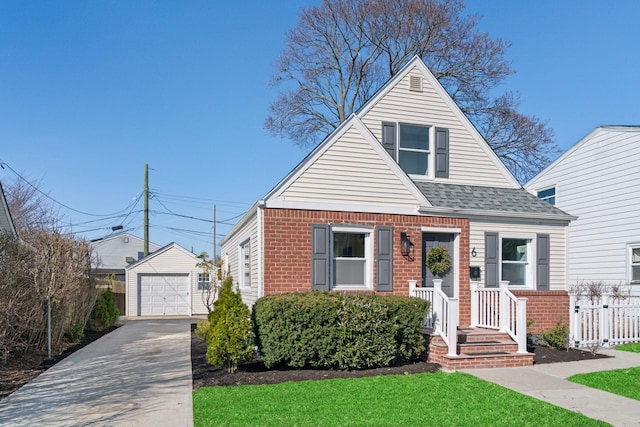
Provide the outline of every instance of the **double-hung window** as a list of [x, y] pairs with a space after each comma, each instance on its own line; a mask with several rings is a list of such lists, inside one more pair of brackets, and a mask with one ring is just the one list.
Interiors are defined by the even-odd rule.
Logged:
[[210, 285], [211, 280], [210, 279], [210, 275], [207, 273], [198, 273], [198, 277], [197, 290], [199, 291], [203, 291], [208, 289]]
[[333, 287], [339, 288], [344, 287], [350, 288], [355, 287], [370, 287], [371, 253], [371, 230], [365, 229], [342, 227], [334, 227], [332, 230], [332, 267]]
[[240, 245], [240, 288], [251, 288], [251, 261], [250, 240], [247, 240]]
[[427, 176], [429, 172], [430, 143], [429, 138], [430, 128], [426, 126], [403, 124], [399, 124], [398, 162], [401, 168], [409, 175], [418, 175]]
[[628, 249], [630, 249], [630, 282], [636, 284], [640, 284], [640, 245], [638, 246], [632, 246]]
[[521, 237], [501, 237], [501, 280], [509, 281], [509, 286], [519, 286], [528, 287], [533, 285], [532, 262], [532, 239]]

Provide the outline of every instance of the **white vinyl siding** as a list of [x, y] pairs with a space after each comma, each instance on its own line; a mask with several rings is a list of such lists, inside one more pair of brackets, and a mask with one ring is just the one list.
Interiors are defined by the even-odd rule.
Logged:
[[410, 72], [384, 97], [362, 117], [364, 123], [379, 141], [382, 141], [381, 128], [382, 122], [391, 122], [408, 123], [429, 126], [435, 126], [449, 129], [449, 178], [436, 178], [437, 181], [459, 184], [514, 188], [512, 184], [508, 181], [492, 160], [430, 84], [427, 80], [423, 80], [423, 92], [409, 91], [409, 83], [411, 76], [422, 76], [419, 70], [415, 69]]
[[[517, 223], [483, 222], [470, 220], [469, 266], [479, 266], [481, 270], [481, 286], [484, 286], [485, 274], [485, 232], [498, 232], [499, 236], [508, 238], [526, 235], [525, 238], [533, 239], [536, 234], [549, 234], [550, 240], [550, 290], [567, 290], [566, 247], [566, 227], [550, 225], [530, 225]], [[535, 253], [532, 247], [531, 256], [531, 262], [535, 263]], [[535, 273], [535, 264], [532, 264], [532, 273]], [[526, 288], [535, 288], [535, 283], [531, 286]], [[475, 258], [473, 255], [475, 250]]]
[[353, 126], [286, 189], [280, 197], [289, 201], [354, 205], [383, 206], [416, 209], [420, 204], [402, 182], [369, 144], [355, 127]]
[[[261, 244], [259, 232], [259, 207], [255, 207], [253, 212], [246, 218], [244, 224], [228, 236], [221, 248], [223, 260], [229, 264], [222, 267], [229, 272], [233, 278], [234, 285], [239, 288], [244, 303], [251, 307], [260, 296], [260, 292], [259, 288], [262, 282], [262, 278], [259, 273], [261, 260], [260, 250]], [[246, 287], [242, 286], [243, 269], [241, 263], [240, 249], [242, 244], [250, 241], [250, 286]]]
[[198, 273], [202, 273], [202, 269], [196, 265], [200, 260], [194, 255], [182, 248], [177, 246], [172, 246], [157, 254], [129, 268], [126, 273], [127, 295], [127, 316], [139, 316], [139, 298], [138, 291], [140, 276], [148, 275], [163, 276], [169, 276], [184, 275], [188, 276], [190, 314], [206, 314], [207, 310], [202, 302], [201, 297], [202, 292], [197, 290]]
[[554, 164], [527, 184], [527, 190], [534, 194], [542, 189], [556, 185], [556, 207], [579, 218], [568, 226], [569, 243], [568, 254], [568, 280], [571, 285], [587, 281], [600, 281], [608, 283], [628, 283], [631, 279], [628, 268], [629, 256], [627, 251], [628, 245], [640, 242], [640, 222], [639, 218], [640, 202], [638, 186], [640, 179], [640, 128], [604, 127], [595, 130], [570, 150]]

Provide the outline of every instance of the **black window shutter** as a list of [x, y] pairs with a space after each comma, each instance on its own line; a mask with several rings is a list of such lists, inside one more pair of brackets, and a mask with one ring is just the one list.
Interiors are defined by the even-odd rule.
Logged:
[[323, 290], [328, 291], [330, 287], [329, 275], [330, 259], [330, 229], [329, 225], [323, 224], [312, 224], [312, 290]]
[[382, 144], [386, 151], [390, 154], [392, 158], [396, 159], [396, 123], [384, 122], [382, 124]]
[[492, 232], [485, 232], [485, 287], [498, 287], [499, 283], [499, 261], [498, 257], [499, 251], [498, 252], [499, 238], [498, 233]]
[[435, 177], [445, 178], [449, 178], [449, 130], [444, 128], [436, 128], [435, 133], [436, 133], [435, 150]]
[[377, 291], [389, 292], [393, 290], [393, 227], [378, 226], [377, 229], [376, 242], [376, 269], [377, 273], [376, 288]]
[[537, 251], [536, 261], [537, 275], [536, 273], [537, 283], [537, 290], [550, 290], [550, 236], [547, 234], [537, 234], [536, 252]]

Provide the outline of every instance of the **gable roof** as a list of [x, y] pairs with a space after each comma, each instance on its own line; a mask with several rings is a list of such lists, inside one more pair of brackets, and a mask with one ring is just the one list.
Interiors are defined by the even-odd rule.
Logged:
[[537, 182], [542, 176], [547, 174], [551, 170], [555, 168], [558, 164], [562, 162], [574, 152], [578, 150], [595, 136], [600, 133], [609, 131], [628, 132], [633, 132], [640, 133], [640, 125], [600, 125], [591, 131], [546, 167], [524, 185], [525, 188], [529, 188]]
[[126, 267], [125, 270], [128, 270], [132, 268], [148, 261], [174, 248], [193, 258], [194, 260], [198, 260], [198, 257], [196, 255], [174, 242], [169, 244], [131, 264]]
[[18, 236], [5, 196], [1, 183], [0, 184], [0, 232], [6, 232], [16, 237]]
[[496, 167], [504, 176], [507, 181], [512, 184], [514, 188], [521, 188], [520, 184], [511, 173], [469, 119], [462, 111], [442, 85], [425, 64], [420, 57], [416, 55], [395, 75], [391, 78], [364, 104], [357, 110], [356, 115], [361, 118], [363, 117], [403, 79], [415, 68], [421, 72], [424, 78], [434, 89], [463, 126], [469, 133], [492, 161]]
[[453, 211], [470, 214], [485, 214], [499, 216], [522, 217], [529, 217], [564, 220], [568, 221], [576, 218], [531, 194], [522, 188], [517, 189], [462, 185], [448, 184], [420, 181], [415, 183], [420, 190], [431, 202], [434, 210], [442, 209], [446, 211]]
[[372, 133], [362, 122], [354, 113], [324, 140], [281, 181], [264, 197], [265, 207], [278, 207], [268, 203], [276, 199], [321, 157], [350, 129], [355, 128], [369, 145], [378, 155], [380, 159], [391, 171], [395, 176], [404, 186], [409, 193], [415, 198], [418, 205], [423, 206], [430, 206], [429, 202], [419, 190], [415, 186], [412, 181], [396, 162], [392, 159]]
[[[136, 240], [143, 243], [143, 239], [127, 232], [120, 232], [122, 233], [117, 233], [94, 239], [90, 241], [91, 245], [93, 246], [118, 238], [127, 237], [131, 239]], [[149, 242], [149, 244], [154, 246], [161, 249], [161, 246], [153, 242]]]

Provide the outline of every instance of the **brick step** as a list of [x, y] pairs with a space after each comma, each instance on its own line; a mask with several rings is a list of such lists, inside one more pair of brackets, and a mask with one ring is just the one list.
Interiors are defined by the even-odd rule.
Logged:
[[458, 330], [457, 356], [448, 356], [448, 347], [439, 335], [425, 335], [428, 344], [427, 361], [440, 364], [443, 369], [449, 370], [479, 368], [529, 366], [533, 365], [533, 354], [528, 353], [524, 354], [517, 353], [518, 346], [508, 335], [494, 330], [476, 329]]

